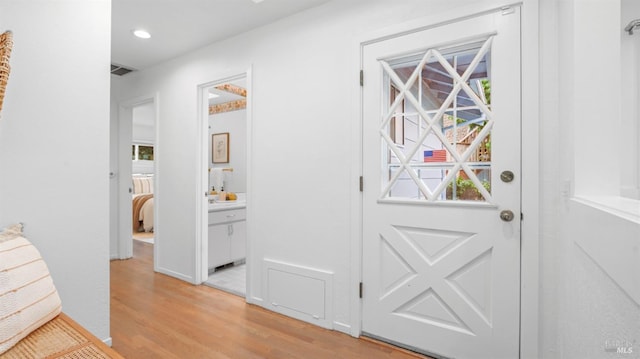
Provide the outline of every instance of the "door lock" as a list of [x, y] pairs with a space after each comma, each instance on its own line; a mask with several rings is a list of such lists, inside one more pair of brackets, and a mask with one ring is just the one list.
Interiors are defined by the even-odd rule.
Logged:
[[512, 171], [506, 170], [500, 174], [500, 176], [501, 180], [506, 183], [512, 182], [514, 179], [514, 174]]
[[514, 213], [510, 210], [504, 210], [500, 212], [500, 217], [503, 221], [508, 222], [512, 221], [514, 218]]

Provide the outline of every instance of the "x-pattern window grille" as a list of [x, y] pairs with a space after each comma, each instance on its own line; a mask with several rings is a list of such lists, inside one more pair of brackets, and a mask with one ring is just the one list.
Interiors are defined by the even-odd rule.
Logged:
[[[388, 61], [380, 60], [383, 71], [391, 82], [392, 86], [399, 90], [394, 100], [384, 113], [379, 130], [380, 135], [387, 149], [396, 159], [393, 164], [395, 171], [389, 170], [383, 179], [381, 198], [393, 197], [392, 190], [403, 174], [408, 175], [422, 195], [421, 199], [430, 202], [441, 201], [448, 186], [455, 185], [455, 179], [463, 173], [472, 183], [485, 201], [492, 202], [491, 194], [479, 178], [470, 159], [480, 146], [485, 144], [494, 124], [493, 114], [486, 99], [482, 99], [472, 88], [469, 80], [490, 51], [492, 41], [492, 36], [483, 42], [462, 74], [446, 58], [439, 49], [428, 49], [405, 82]], [[464, 109], [474, 108], [482, 117], [483, 125], [467, 148], [461, 152], [457, 147], [454, 139], [453, 144], [446, 137], [443, 130], [444, 116], [463, 108], [457, 103], [461, 94], [474, 103]], [[437, 110], [432, 112], [424, 108], [421, 101], [411, 90], [417, 88], [416, 82], [421, 79], [426, 65], [435, 62], [441, 65], [440, 72], [451, 80], [452, 88]], [[438, 138], [438, 143], [447, 153], [447, 161], [441, 161], [442, 177], [435, 189], [426, 185], [418, 173], [419, 168], [424, 168], [424, 164], [415, 162], [416, 155], [424, 146], [425, 141], [429, 136]], [[416, 140], [411, 146], [399, 146], [396, 139], [390, 136], [389, 126], [391, 121], [400, 112], [399, 107], [408, 102], [417, 112], [419, 126], [423, 128]], [[454, 116], [454, 123], [459, 120]], [[484, 163], [485, 168], [491, 163]], [[422, 92], [418, 91], [419, 98]]]

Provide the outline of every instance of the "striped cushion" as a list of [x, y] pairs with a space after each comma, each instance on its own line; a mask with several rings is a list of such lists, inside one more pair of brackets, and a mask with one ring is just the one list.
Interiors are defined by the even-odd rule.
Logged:
[[47, 267], [38, 251], [21, 233], [21, 226], [13, 226], [0, 233], [0, 354], [6, 351], [23, 338], [59, 314], [61, 310], [61, 302]]
[[153, 193], [153, 178], [151, 177], [133, 177], [133, 186], [134, 194], [151, 193]]
[[20, 224], [16, 224], [6, 228], [1, 232], [0, 233], [0, 243], [13, 239], [17, 237], [22, 236], [22, 225]]

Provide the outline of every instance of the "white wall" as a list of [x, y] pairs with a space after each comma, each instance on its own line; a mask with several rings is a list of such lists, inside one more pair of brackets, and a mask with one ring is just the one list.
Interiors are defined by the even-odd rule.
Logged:
[[147, 103], [133, 108], [132, 140], [135, 143], [154, 144], [155, 140], [155, 107], [153, 103]]
[[[621, 42], [621, 67], [623, 77], [621, 83], [621, 124], [623, 128], [620, 153], [623, 161], [621, 180], [621, 194], [626, 197], [640, 199], [640, 70], [640, 33], [636, 30], [632, 36], [625, 32], [620, 32]], [[621, 26], [626, 26], [632, 20], [640, 19], [640, 2], [635, 0], [622, 0], [621, 13]]]
[[[572, 122], [573, 138], [575, 149], [573, 162], [574, 166], [574, 189], [576, 194], [619, 195], [621, 156], [611, 156], [609, 152], [620, 153], [618, 142], [621, 121], [620, 116], [620, 70], [601, 71], [605, 69], [615, 69], [620, 62], [620, 1], [593, 0], [584, 2], [577, 2], [573, 8], [573, 28], [567, 30], [574, 34], [569, 44], [573, 51], [572, 62], [562, 69], [571, 73], [573, 90], [565, 98], [562, 104], [570, 109], [572, 115], [565, 120]], [[588, 119], [607, 119], [605, 123], [595, 123]], [[594, 164], [598, 165], [598, 170], [594, 171]], [[561, 32], [566, 23], [561, 23]], [[600, 25], [594, 27], [594, 20]], [[606, 56], [596, 56], [595, 52]]]
[[[247, 184], [246, 178], [247, 176], [247, 150], [247, 135], [247, 110], [238, 110], [209, 116], [209, 146], [208, 155], [210, 168], [225, 168], [229, 167], [233, 168], [233, 172], [225, 172], [225, 190], [233, 192], [246, 192]], [[230, 156], [228, 164], [216, 164], [212, 163], [211, 136], [214, 133], [224, 133], [229, 131], [230, 137]], [[209, 190], [211, 187], [211, 175], [210, 177]]]
[[606, 357], [605, 349], [632, 348], [632, 353], [618, 354], [618, 357], [640, 358], [640, 250], [640, 221], [629, 221], [614, 214], [578, 200], [571, 200], [563, 213], [568, 225], [560, 230], [563, 243], [562, 253], [564, 284], [559, 292], [560, 350], [564, 358]]
[[107, 0], [33, 0], [33, 1], [0, 1], [0, 28], [13, 30], [15, 43], [11, 60], [12, 68], [0, 124], [0, 226], [19, 221], [25, 224], [26, 235], [38, 247], [49, 267], [55, 284], [61, 295], [63, 310], [101, 339], [109, 338], [109, 183], [109, 75], [111, 2]]
[[[640, 212], [640, 202], [629, 202], [619, 197], [625, 157], [619, 138], [628, 130], [621, 121], [621, 75], [627, 80], [626, 69], [620, 67], [622, 23], [620, 17], [620, 1], [600, 0], [585, 1], [581, 0], [543, 1], [541, 11], [541, 138], [541, 249], [541, 358], [569, 358], [640, 357], [640, 216], [614, 209], [621, 203]], [[632, 354], [611, 354], [605, 351], [615, 344], [628, 342], [633, 345]], [[609, 198], [609, 206], [588, 199]]]
[[[555, 37], [570, 35], [565, 33], [558, 33], [558, 3], [554, 1], [540, 1], [540, 63], [541, 69], [540, 100], [540, 181], [540, 249], [540, 301], [539, 305], [540, 317], [540, 327], [538, 331], [540, 338], [539, 358], [559, 358], [559, 320], [559, 300], [558, 295], [560, 280], [560, 266], [563, 260], [558, 253], [558, 244], [561, 240], [557, 232], [561, 222], [559, 213], [562, 206], [560, 184], [562, 176], [567, 174], [561, 171], [560, 158], [568, 160], [569, 154], [559, 151], [560, 138], [567, 140], [569, 136], [561, 136], [570, 129], [562, 127], [567, 121], [559, 121], [560, 102], [559, 98], [558, 63], [560, 56], [560, 49]], [[568, 18], [562, 22], [570, 22]], [[563, 53], [563, 57], [569, 56]]]

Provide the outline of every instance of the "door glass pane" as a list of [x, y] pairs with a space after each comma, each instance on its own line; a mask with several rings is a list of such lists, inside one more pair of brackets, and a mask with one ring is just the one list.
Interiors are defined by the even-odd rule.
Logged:
[[[393, 112], [393, 116], [389, 123], [389, 135], [393, 142], [399, 145], [404, 146], [404, 142], [405, 116], [405, 100], [400, 98], [400, 102], [397, 107]], [[390, 90], [390, 104], [393, 104], [399, 96], [400, 92], [395, 86], [391, 85]]]
[[400, 176], [393, 182], [393, 186], [390, 191], [390, 197], [397, 197], [415, 199], [423, 199], [424, 197], [419, 189], [417, 184], [403, 168], [395, 166], [391, 166], [389, 170], [389, 178], [393, 178], [396, 176]]
[[[479, 201], [484, 201], [483, 193], [479, 188], [469, 177], [464, 171], [458, 171], [455, 181], [451, 181], [448, 185], [446, 191], [446, 200], [452, 200]], [[479, 182], [486, 191], [490, 193], [491, 191], [491, 178], [490, 174], [491, 172], [490, 168], [476, 168], [472, 170], [478, 177]]]
[[383, 126], [381, 131], [383, 147], [386, 151], [382, 198], [400, 198], [425, 201], [490, 201], [491, 185], [491, 129], [493, 125], [490, 91], [490, 40], [480, 43], [453, 50], [430, 49], [421, 54], [386, 62], [381, 60], [385, 75], [384, 97], [388, 99], [382, 109]]

